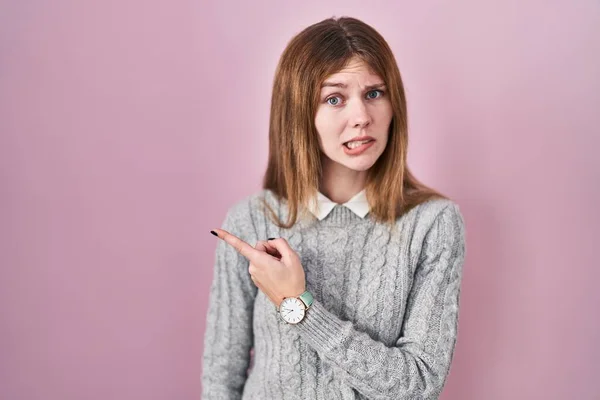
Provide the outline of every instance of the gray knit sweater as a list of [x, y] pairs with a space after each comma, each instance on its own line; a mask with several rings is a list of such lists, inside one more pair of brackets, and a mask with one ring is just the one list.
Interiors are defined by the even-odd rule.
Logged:
[[[419, 205], [400, 218], [392, 230], [367, 215], [364, 220], [340, 204], [321, 222], [315, 218], [299, 220], [291, 229], [281, 229], [270, 221], [260, 202], [261, 195], [277, 210], [280, 217], [287, 218], [286, 201], [279, 202], [272, 192], [263, 190], [238, 202], [229, 209], [222, 227], [251, 244], [272, 237], [284, 237], [299, 255], [306, 274], [307, 287], [316, 299], [299, 325], [287, 325], [278, 314], [274, 305], [252, 282], [248, 273], [248, 261], [221, 239], [217, 245], [213, 279], [210, 291], [203, 359], [203, 399], [324, 399], [437, 399], [445, 383], [456, 344], [461, 277], [465, 252], [464, 223], [457, 205], [449, 200], [435, 199]], [[254, 352], [251, 366], [251, 348]]]

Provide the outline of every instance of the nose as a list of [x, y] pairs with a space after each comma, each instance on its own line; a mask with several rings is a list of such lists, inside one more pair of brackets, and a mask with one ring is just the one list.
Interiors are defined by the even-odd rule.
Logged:
[[352, 127], [359, 128], [363, 128], [368, 126], [371, 122], [371, 118], [366, 105], [363, 101], [356, 101], [350, 112], [350, 122]]

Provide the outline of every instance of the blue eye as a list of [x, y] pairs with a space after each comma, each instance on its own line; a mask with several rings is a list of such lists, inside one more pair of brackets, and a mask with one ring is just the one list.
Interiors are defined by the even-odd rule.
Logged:
[[[380, 97], [383, 95], [383, 91], [379, 90], [374, 90], [369, 92], [368, 91], [367, 97], [370, 99], [374, 99]], [[380, 96], [372, 96], [370, 95], [374, 93], [376, 94], [380, 94]]]
[[[367, 99], [372, 100], [377, 99], [383, 96], [384, 92], [381, 90], [372, 90], [367, 93]], [[328, 98], [324, 101], [331, 106], [340, 106], [342, 101], [340, 96], [333, 96]]]
[[[335, 96], [333, 97], [331, 97], [326, 100], [327, 103], [334, 106], [338, 105], [339, 103], [339, 97]], [[334, 103], [330, 102], [330, 100], [338, 100]]]

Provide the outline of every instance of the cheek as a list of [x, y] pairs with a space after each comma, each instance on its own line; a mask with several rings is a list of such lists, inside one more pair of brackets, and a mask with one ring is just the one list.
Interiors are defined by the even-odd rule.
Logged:
[[394, 112], [392, 108], [391, 104], [389, 104], [389, 107], [387, 111], [387, 120], [388, 128], [391, 123], [394, 115]]
[[388, 102], [383, 106], [381, 107], [376, 110], [377, 116], [377, 120], [382, 122], [382, 124], [389, 125], [391, 122], [393, 115], [393, 111], [390, 103]]
[[323, 132], [323, 133], [329, 130], [330, 129], [331, 121], [331, 117], [327, 111], [328, 110], [319, 109], [315, 117], [315, 124], [319, 132]]
[[324, 147], [329, 147], [333, 144], [337, 144], [340, 135], [343, 129], [343, 125], [340, 123], [339, 118], [332, 114], [325, 111], [320, 111], [322, 112], [318, 112], [315, 118], [315, 126], [321, 141]]

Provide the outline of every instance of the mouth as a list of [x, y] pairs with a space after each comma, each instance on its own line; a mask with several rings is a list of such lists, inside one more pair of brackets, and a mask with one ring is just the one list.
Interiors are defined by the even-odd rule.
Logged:
[[354, 141], [348, 143], [344, 143], [344, 151], [347, 155], [354, 156], [360, 155], [371, 147], [372, 147], [375, 142], [376, 141], [372, 139], [368, 139], [370, 140]]
[[364, 145], [369, 143], [374, 142], [374, 139], [368, 139], [364, 140], [354, 140], [343, 143], [343, 144], [347, 149], [352, 150], [358, 148], [359, 148]]

